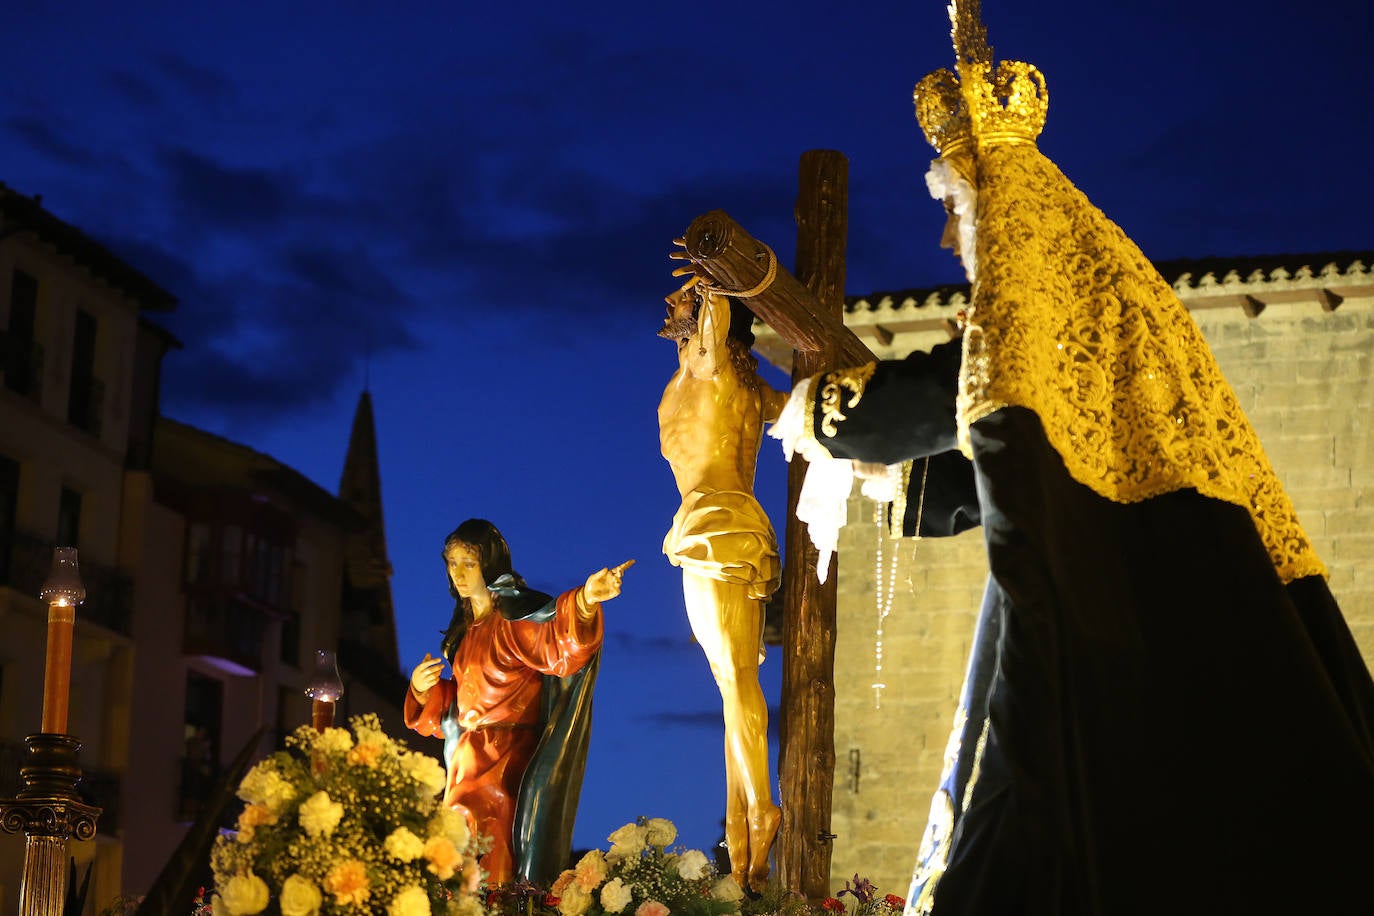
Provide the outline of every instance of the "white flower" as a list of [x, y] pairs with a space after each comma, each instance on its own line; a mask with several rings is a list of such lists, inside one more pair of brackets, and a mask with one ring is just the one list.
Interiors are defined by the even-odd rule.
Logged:
[[244, 875], [237, 875], [229, 879], [220, 890], [219, 898], [224, 912], [232, 916], [249, 916], [260, 912], [267, 907], [269, 900], [269, 891], [265, 882], [250, 871]]
[[671, 820], [663, 818], [650, 818], [645, 826], [646, 840], [648, 845], [660, 848], [665, 848], [673, 842], [677, 835], [677, 829]]
[[606, 838], [613, 844], [606, 854], [607, 861], [613, 861], [637, 855], [645, 849], [647, 829], [631, 822], [623, 826], [612, 833]]
[[590, 907], [592, 900], [591, 894], [574, 882], [568, 886], [560, 897], [557, 908], [563, 916], [582, 916]]
[[393, 831], [384, 841], [384, 847], [389, 854], [400, 861], [407, 862], [413, 861], [423, 853], [424, 847], [424, 841], [406, 827], [402, 826]]
[[728, 903], [736, 903], [744, 899], [744, 891], [733, 877], [727, 875], [716, 882], [711, 889], [711, 897], [716, 900]]
[[600, 898], [602, 907], [609, 913], [621, 913], [631, 901], [632, 897], [631, 890], [625, 886], [621, 879], [617, 877], [606, 884], [601, 891]]
[[323, 898], [320, 889], [309, 880], [294, 873], [283, 883], [279, 904], [283, 916], [316, 916], [322, 904]]
[[428, 755], [417, 753], [408, 753], [400, 758], [402, 769], [419, 784], [426, 795], [434, 795], [444, 790], [447, 786], [447, 775], [443, 766], [436, 760]]
[[330, 836], [344, 815], [343, 804], [331, 801], [327, 793], [322, 790], [317, 792], [301, 805], [299, 812], [300, 823], [310, 837]]
[[326, 753], [344, 753], [353, 747], [353, 736], [347, 729], [335, 727], [328, 727], [315, 739], [315, 748]]
[[392, 901], [389, 905], [387, 911], [388, 916], [430, 916], [431, 912], [429, 899], [424, 890], [417, 886], [410, 886], [401, 891]]
[[711, 873], [712, 868], [704, 853], [699, 850], [693, 849], [684, 852], [677, 863], [677, 871], [682, 878], [691, 881], [703, 879]]

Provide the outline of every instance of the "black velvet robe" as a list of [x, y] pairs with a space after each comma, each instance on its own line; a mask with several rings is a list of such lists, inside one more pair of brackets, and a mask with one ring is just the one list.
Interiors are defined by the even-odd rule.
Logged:
[[[953, 342], [903, 360], [879, 363], [857, 406], [845, 407], [834, 436], [823, 435], [817, 406], [817, 438], [836, 456], [889, 463], [932, 456], [921, 533], [952, 533], [976, 519], [983, 527], [991, 572], [966, 685], [969, 720], [951, 787], [962, 793], [985, 718], [988, 733], [969, 807], [957, 817], [947, 869], [935, 888], [934, 914], [1357, 914], [1374, 912], [1374, 682], [1323, 578], [1281, 583], [1246, 509], [1185, 490], [1131, 504], [1113, 503], [1072, 479], [1031, 411], [1005, 407], [971, 426], [972, 466], [955, 448], [954, 395], [960, 344]], [[908, 496], [907, 533], [919, 497]], [[920, 487], [920, 461], [911, 473], [912, 489]]]

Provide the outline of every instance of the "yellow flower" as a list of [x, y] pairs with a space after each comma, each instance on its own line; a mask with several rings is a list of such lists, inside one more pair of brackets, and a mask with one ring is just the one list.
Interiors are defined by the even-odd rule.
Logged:
[[275, 814], [279, 814], [295, 796], [295, 790], [288, 781], [284, 779], [269, 760], [258, 764], [243, 779], [238, 790], [239, 797], [248, 803], [262, 805]]
[[263, 804], [248, 804], [241, 813], [237, 822], [237, 829], [241, 831], [247, 830], [251, 832], [253, 828], [263, 825], [274, 824], [277, 820], [277, 816]]
[[294, 873], [284, 881], [279, 901], [282, 916], [316, 916], [323, 902], [321, 891], [312, 881]]
[[231, 916], [249, 916], [260, 912], [267, 907], [269, 900], [269, 891], [265, 882], [250, 871], [246, 874], [233, 876], [220, 889], [221, 912], [227, 913]]
[[382, 749], [391, 749], [394, 745], [392, 739], [381, 729], [379, 716], [370, 713], [360, 715], [351, 719], [359, 744], [369, 743], [378, 745]]
[[665, 848], [673, 842], [677, 835], [677, 829], [671, 820], [663, 818], [650, 818], [645, 827], [646, 841], [649, 845], [661, 848]]
[[711, 888], [711, 897], [716, 900], [728, 903], [737, 903], [745, 897], [742, 889], [732, 876], [727, 875], [718, 880]]
[[300, 806], [299, 813], [300, 823], [310, 837], [330, 836], [342, 818], [344, 811], [343, 804], [331, 801], [326, 791], [318, 791]]
[[560, 873], [550, 889], [550, 893], [556, 897], [560, 897], [576, 877], [575, 872], [571, 869], [566, 869]]
[[607, 839], [613, 844], [606, 854], [608, 860], [613, 861], [637, 855], [645, 848], [647, 829], [633, 823], [629, 823], [614, 831]]
[[406, 827], [399, 827], [388, 836], [384, 842], [385, 849], [391, 856], [404, 862], [412, 861], [420, 856], [424, 850], [424, 842]]
[[584, 890], [590, 892], [600, 885], [605, 880], [607, 873], [607, 865], [605, 859], [600, 850], [592, 850], [583, 856], [574, 869], [576, 877], [576, 883]]
[[462, 854], [447, 837], [438, 836], [429, 838], [424, 845], [423, 854], [428, 863], [427, 870], [434, 874], [442, 881], [448, 881], [462, 864]]
[[346, 758], [349, 764], [375, 767], [383, 752], [382, 746], [374, 742], [361, 742], [347, 753]]
[[335, 727], [328, 727], [318, 737], [315, 741], [315, 749], [327, 753], [344, 753], [353, 747], [353, 737], [347, 729]]
[[358, 904], [366, 902], [370, 895], [369, 882], [364, 864], [357, 860], [348, 860], [337, 865], [325, 876], [324, 885], [326, 892], [334, 895], [334, 901], [336, 905]]
[[470, 894], [475, 893], [480, 885], [482, 877], [482, 870], [474, 856], [467, 856], [464, 860], [461, 876], [463, 890]]
[[573, 881], [559, 898], [558, 909], [562, 916], [583, 916], [589, 908], [592, 902], [592, 898], [589, 892], [581, 888], [577, 883]]
[[454, 916], [483, 916], [483, 910], [479, 901], [473, 896], [464, 895], [457, 898], [456, 902], [450, 904], [450, 913]]
[[410, 753], [403, 756], [400, 761], [403, 770], [418, 783], [426, 795], [434, 795], [444, 790], [447, 785], [447, 775], [443, 765], [430, 756], [419, 753]]
[[455, 846], [461, 848], [466, 847], [471, 837], [470, 829], [465, 814], [446, 806], [440, 806], [435, 812], [430, 825], [430, 834], [447, 836]]
[[387, 911], [388, 916], [430, 916], [431, 912], [430, 903], [427, 895], [424, 890], [416, 886], [404, 888], [389, 904]]

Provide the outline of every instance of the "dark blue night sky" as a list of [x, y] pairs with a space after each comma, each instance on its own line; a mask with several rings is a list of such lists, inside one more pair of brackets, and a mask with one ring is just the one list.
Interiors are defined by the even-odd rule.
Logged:
[[[718, 696], [680, 608], [679, 576], [659, 552], [678, 497], [658, 448], [655, 406], [676, 361], [671, 345], [654, 337], [671, 289], [670, 243], [698, 213], [722, 207], [791, 263], [797, 161], [805, 149], [835, 148], [850, 157], [849, 291], [855, 294], [960, 281], [960, 269], [937, 244], [943, 213], [923, 187], [931, 155], [912, 116], [911, 87], [925, 72], [952, 62], [943, 0], [550, 4], [511, 0], [499, 3], [7, 3], [0, 20], [6, 39], [0, 113], [0, 180], [105, 242], [182, 301], [165, 323], [186, 345], [165, 360], [163, 412], [263, 450], [335, 490], [356, 397], [368, 383], [375, 407], [404, 668], [432, 649], [451, 609], [438, 556], [443, 536], [466, 516], [487, 516], [508, 534], [517, 567], [537, 586], [554, 591], [580, 583], [591, 570], [634, 557], [625, 595], [607, 606], [608, 637], [577, 843], [592, 846], [637, 814], [675, 818], [692, 846], [714, 843], [724, 811]], [[1370, 5], [1362, 0], [1322, 2], [985, 2], [985, 20], [997, 55], [1036, 62], [1048, 77], [1052, 107], [1041, 148], [1154, 259], [1370, 248], [1374, 192], [1363, 165], [1370, 159]], [[785, 465], [772, 440], [765, 442], [758, 493], [781, 529]], [[766, 688], [776, 703], [780, 651], [765, 666]], [[928, 786], [911, 803], [924, 811]]]

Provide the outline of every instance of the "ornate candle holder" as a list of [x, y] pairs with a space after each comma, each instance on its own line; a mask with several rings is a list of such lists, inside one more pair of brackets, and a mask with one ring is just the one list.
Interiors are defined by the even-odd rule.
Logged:
[[69, 839], [87, 840], [95, 835], [100, 808], [84, 803], [75, 788], [82, 776], [78, 760], [80, 740], [64, 733], [67, 728], [71, 651], [76, 606], [86, 597], [79, 577], [76, 548], [56, 548], [52, 573], [40, 591], [40, 597], [49, 603], [42, 732], [26, 737], [26, 757], [19, 770], [23, 786], [16, 798], [0, 800], [0, 828], [9, 833], [23, 832], [26, 838], [24, 866], [20, 891], [20, 916], [62, 916], [65, 907], [67, 844]]
[[335, 708], [337, 701], [344, 693], [344, 686], [338, 671], [336, 653], [329, 650], [319, 649], [316, 653], [316, 669], [304, 692], [312, 701], [312, 725], [318, 733], [334, 724]]

